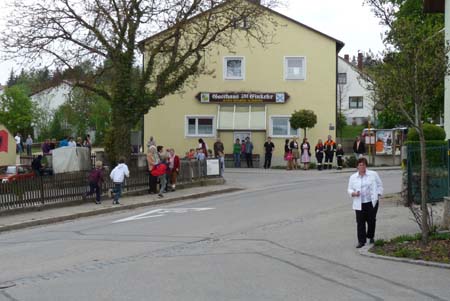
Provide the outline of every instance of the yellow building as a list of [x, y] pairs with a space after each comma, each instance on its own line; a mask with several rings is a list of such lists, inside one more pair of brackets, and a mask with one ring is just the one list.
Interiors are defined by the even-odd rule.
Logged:
[[[237, 41], [232, 52], [225, 48], [219, 46], [208, 54], [204, 61], [214, 73], [198, 77], [194, 88], [185, 88], [184, 93], [171, 95], [163, 99], [160, 106], [151, 109], [144, 119], [144, 135], [146, 142], [152, 135], [158, 145], [175, 148], [176, 152], [182, 156], [191, 148], [197, 148], [199, 138], [203, 138], [211, 150], [218, 137], [224, 144], [226, 154], [232, 154], [234, 139], [250, 137], [254, 145], [254, 154], [260, 154], [262, 163], [264, 156], [264, 142], [269, 135], [276, 146], [271, 166], [282, 164], [285, 139], [296, 136], [302, 139], [304, 131], [290, 129], [289, 118], [295, 110], [306, 109], [313, 110], [317, 116], [317, 125], [306, 133], [313, 149], [319, 138], [326, 140], [329, 134], [335, 137], [336, 112], [336, 94], [337, 54], [344, 44], [335, 39], [268, 8], [265, 8], [277, 22], [275, 42], [264, 48], [255, 40], [249, 48], [247, 40]], [[267, 30], [272, 30], [269, 24]]]
[[16, 162], [16, 144], [14, 138], [14, 136], [3, 126], [5, 125], [0, 124], [0, 165], [6, 165], [15, 164]]

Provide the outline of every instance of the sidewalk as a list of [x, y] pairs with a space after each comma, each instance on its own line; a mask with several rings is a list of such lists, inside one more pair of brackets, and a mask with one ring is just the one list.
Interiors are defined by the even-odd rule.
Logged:
[[203, 186], [176, 190], [175, 192], [165, 193], [163, 199], [154, 194], [150, 195], [149, 194], [137, 196], [124, 196], [120, 199], [121, 205], [112, 205], [112, 199], [106, 198], [102, 199], [102, 204], [98, 205], [94, 204], [94, 199], [89, 199], [84, 204], [73, 206], [69, 206], [38, 211], [31, 211], [9, 215], [4, 215], [0, 216], [0, 232], [15, 230], [30, 227], [72, 220], [79, 218], [109, 213], [117, 211], [129, 210], [147, 206], [153, 206], [172, 202], [205, 197], [213, 195], [234, 192], [242, 189], [225, 184], [219, 185]]

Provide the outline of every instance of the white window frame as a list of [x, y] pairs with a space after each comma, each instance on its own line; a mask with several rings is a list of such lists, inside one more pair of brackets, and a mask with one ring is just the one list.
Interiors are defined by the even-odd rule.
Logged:
[[[299, 130], [301, 129], [297, 129], [295, 133], [291, 133], [291, 127], [289, 119], [291, 118], [291, 115], [271, 115], [270, 118], [270, 135], [271, 137], [280, 138], [290, 138], [294, 136], [300, 137], [299, 136]], [[287, 118], [288, 120], [289, 125], [288, 128], [288, 135], [274, 135], [273, 130], [273, 119], [276, 118]]]
[[[185, 137], [216, 137], [216, 116], [212, 115], [185, 115]], [[211, 119], [212, 121], [212, 133], [210, 134], [199, 134], [198, 131], [198, 119]], [[196, 129], [195, 134], [189, 134], [189, 119], [196, 119]]]
[[[246, 67], [245, 61], [245, 57], [243, 56], [225, 56], [223, 59], [223, 79], [226, 80], [245, 80], [245, 65]], [[239, 59], [241, 60], [241, 76], [239, 77], [229, 77], [227, 73], [227, 61], [230, 60], [236, 60]]]
[[[284, 70], [284, 80], [289, 81], [302, 81], [306, 80], [307, 68], [307, 61], [305, 56], [284, 56], [284, 62], [283, 60]], [[302, 59], [303, 61], [303, 72], [300, 76], [300, 78], [289, 78], [288, 73], [288, 59]]]
[[[339, 72], [338, 75], [338, 84], [346, 85], [347, 83], [347, 73], [345, 72]], [[346, 77], [341, 79], [345, 79], [341, 81], [340, 75], [341, 75], [345, 76]]]

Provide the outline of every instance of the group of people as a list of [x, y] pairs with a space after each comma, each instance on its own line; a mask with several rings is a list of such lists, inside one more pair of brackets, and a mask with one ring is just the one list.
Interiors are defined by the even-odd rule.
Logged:
[[241, 157], [246, 160], [247, 167], [249, 168], [253, 168], [253, 151], [254, 147], [249, 137], [244, 138], [246, 139], [242, 139], [242, 141], [238, 138], [237, 137], [233, 146], [233, 150], [234, 166], [237, 167], [241, 167]]
[[26, 140], [25, 141], [25, 145], [22, 136], [19, 132], [17, 132], [14, 138], [15, 139], [16, 147], [16, 154], [22, 154], [25, 148], [28, 156], [31, 156], [32, 154], [32, 150], [33, 140], [31, 136], [32, 135], [28, 135]]
[[80, 136], [76, 140], [71, 136], [67, 136], [60, 140], [58, 144], [57, 140], [55, 138], [51, 139], [45, 139], [44, 144], [43, 142], [41, 148], [44, 155], [51, 154], [52, 150], [53, 150], [58, 147], [86, 147], [90, 149], [91, 151], [92, 146], [91, 139], [89, 134], [87, 134], [83, 140]]
[[[175, 151], [172, 147], [165, 150], [163, 146], [156, 146], [156, 143], [151, 143], [148, 145], [147, 160], [149, 179], [149, 188], [148, 192], [151, 194], [158, 194], [159, 197], [163, 197], [165, 192], [166, 193], [170, 191], [175, 191], [177, 182], [177, 177], [180, 171], [180, 160], [179, 156], [175, 154]], [[157, 184], [159, 181], [159, 190], [157, 190]]]
[[[332, 139], [330, 134], [324, 144], [322, 139], [318, 139], [316, 146], [315, 144], [314, 152], [317, 164], [317, 170], [328, 169], [332, 169], [334, 154], [337, 158], [337, 169], [343, 169], [343, 162], [344, 152], [341, 144], [337, 144]], [[311, 146], [306, 136], [301, 143], [297, 143], [297, 137], [293, 137], [292, 140], [286, 139], [285, 142], [285, 153], [284, 158], [287, 163], [287, 170], [298, 169], [298, 161], [300, 158], [304, 170], [308, 170], [311, 159]]]

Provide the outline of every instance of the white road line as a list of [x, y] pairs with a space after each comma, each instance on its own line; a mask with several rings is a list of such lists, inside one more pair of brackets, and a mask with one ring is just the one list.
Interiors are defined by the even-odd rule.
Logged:
[[114, 221], [113, 223], [119, 223], [131, 221], [157, 217], [161, 217], [170, 214], [178, 214], [192, 212], [199, 212], [203, 211], [212, 210], [216, 208], [174, 208], [172, 209], [156, 209], [140, 214], [126, 218]]

